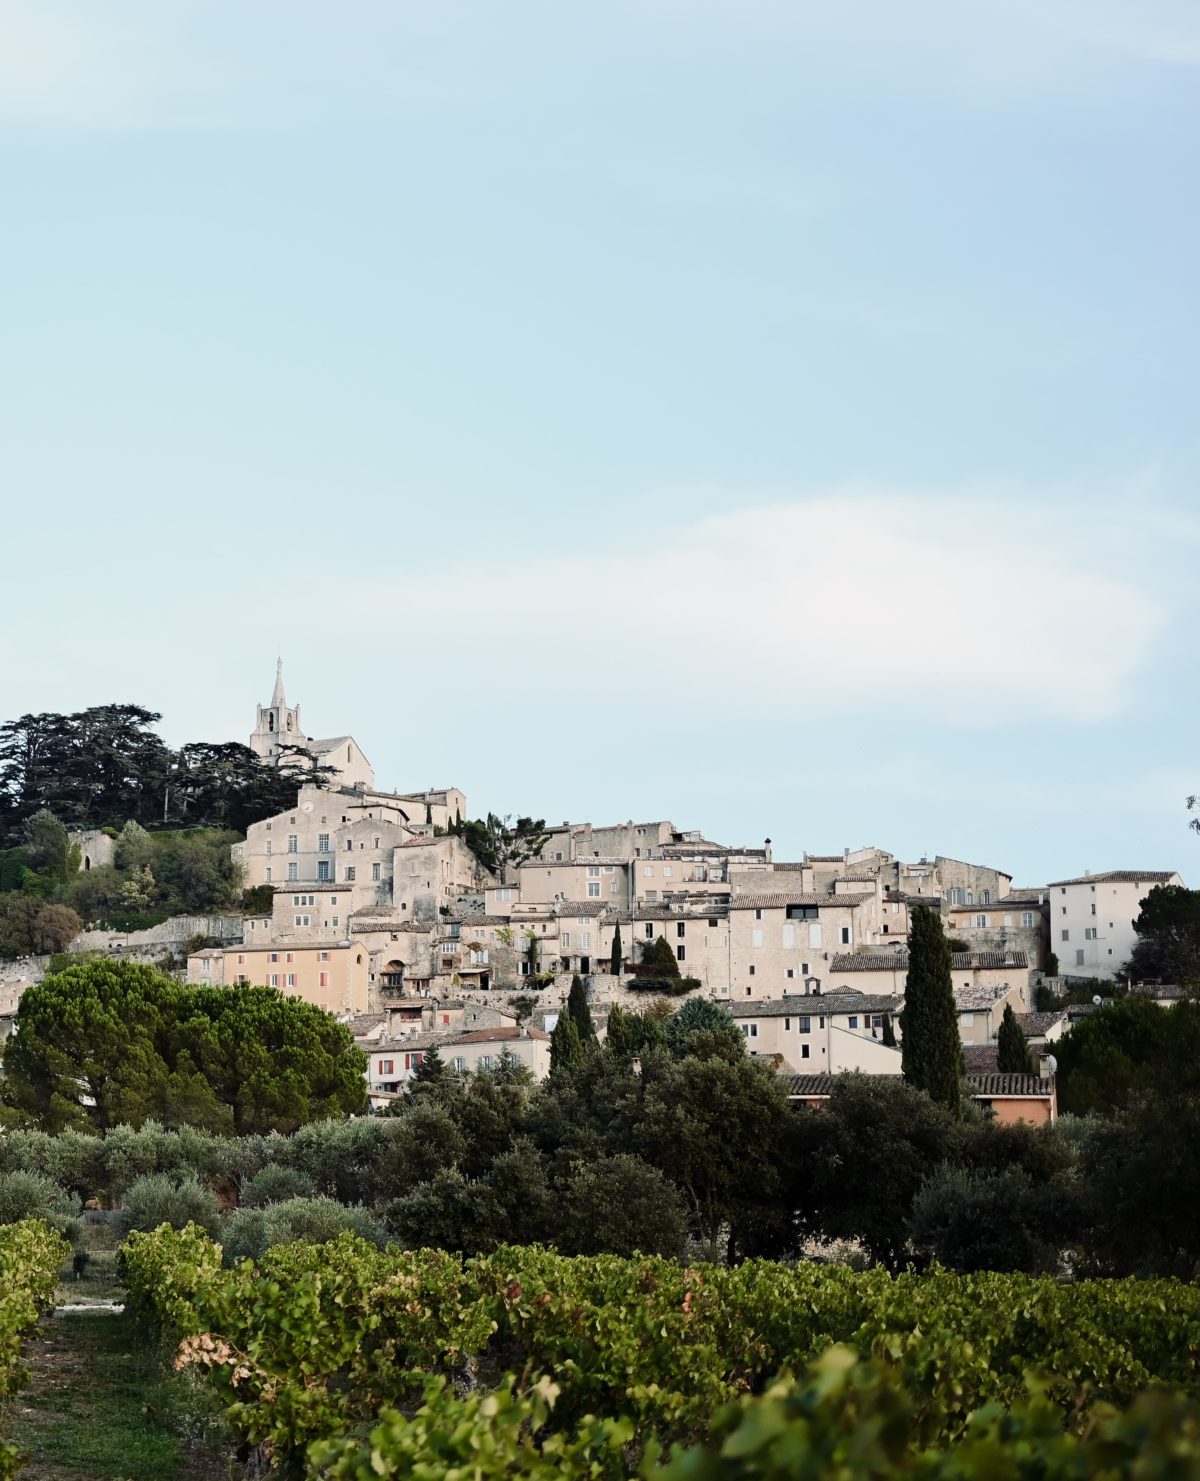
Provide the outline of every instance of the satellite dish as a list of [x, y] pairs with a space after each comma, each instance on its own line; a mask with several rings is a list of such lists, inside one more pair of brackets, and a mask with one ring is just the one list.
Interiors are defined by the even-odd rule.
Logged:
[[1095, 1006], [1100, 1006], [1103, 1000], [1101, 996], [1098, 994], [1094, 995], [1092, 1001]]
[[1057, 1071], [1057, 1061], [1055, 1055], [1047, 1055], [1046, 1062], [1050, 1077], [1054, 1077]]

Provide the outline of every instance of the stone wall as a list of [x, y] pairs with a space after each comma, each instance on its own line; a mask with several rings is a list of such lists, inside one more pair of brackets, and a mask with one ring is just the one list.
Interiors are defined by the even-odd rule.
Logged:
[[159, 954], [174, 948], [181, 948], [191, 938], [197, 936], [210, 937], [227, 944], [242, 940], [244, 918], [240, 915], [189, 916], [172, 917], [151, 928], [133, 932], [102, 930], [84, 931], [72, 941], [69, 948], [71, 952], [98, 951], [125, 954], [157, 948]]

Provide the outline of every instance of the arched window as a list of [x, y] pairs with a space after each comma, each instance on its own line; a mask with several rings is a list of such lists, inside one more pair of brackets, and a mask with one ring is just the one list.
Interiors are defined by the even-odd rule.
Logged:
[[273, 712], [268, 715], [268, 732], [274, 732], [275, 728], [275, 717]]

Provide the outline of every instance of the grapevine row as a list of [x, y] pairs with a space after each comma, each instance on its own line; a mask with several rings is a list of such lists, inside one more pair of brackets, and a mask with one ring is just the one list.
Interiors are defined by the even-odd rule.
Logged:
[[[33, 1219], [0, 1227], [0, 1402], [6, 1400], [22, 1384], [24, 1373], [20, 1360], [22, 1341], [51, 1302], [59, 1271], [71, 1252], [68, 1243], [44, 1223]], [[18, 1453], [13, 1447], [0, 1440], [0, 1481], [8, 1481], [18, 1470]]]
[[[499, 1387], [486, 1401], [502, 1408], [550, 1402], [537, 1396], [537, 1374], [554, 1380], [552, 1431], [561, 1437], [604, 1431], [594, 1443], [638, 1455], [650, 1444], [694, 1441], [730, 1401], [764, 1393], [781, 1370], [799, 1371], [837, 1342], [858, 1358], [886, 1368], [891, 1386], [911, 1396], [905, 1416], [906, 1445], [937, 1446], [962, 1438], [972, 1415], [987, 1404], [1022, 1404], [1033, 1371], [1044, 1402], [1085, 1417], [1103, 1403], [1127, 1405], [1146, 1388], [1196, 1392], [1200, 1328], [1200, 1288], [1174, 1280], [1060, 1283], [1015, 1275], [902, 1275], [754, 1261], [734, 1269], [683, 1266], [658, 1258], [563, 1257], [542, 1249], [509, 1247], [468, 1262], [439, 1251], [380, 1251], [347, 1234], [327, 1245], [276, 1246], [260, 1262], [223, 1269], [220, 1249], [196, 1229], [163, 1230], [129, 1239], [124, 1261], [134, 1307], [181, 1345], [179, 1362], [204, 1366], [246, 1440], [301, 1473], [313, 1442], [337, 1445], [389, 1407], [465, 1402], [455, 1394]], [[505, 1401], [502, 1378], [507, 1371], [522, 1375]], [[425, 1389], [430, 1373], [451, 1380], [442, 1390]]]

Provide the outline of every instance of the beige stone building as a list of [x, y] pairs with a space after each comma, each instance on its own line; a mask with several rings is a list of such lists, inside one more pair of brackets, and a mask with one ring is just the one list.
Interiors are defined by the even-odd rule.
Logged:
[[247, 943], [234, 947], [205, 949], [187, 957], [187, 983], [194, 985], [231, 986], [240, 982], [273, 987], [334, 1014], [349, 1015], [367, 1012], [370, 997], [368, 955], [364, 948], [355, 943], [293, 941], [290, 945], [282, 942], [260, 946]]
[[883, 1044], [884, 1016], [892, 1016], [893, 1028], [903, 1000], [891, 994], [867, 994], [852, 992], [811, 995], [793, 995], [731, 1004], [729, 1012], [745, 1037], [747, 1053], [778, 1063], [779, 1069], [836, 1073], [852, 1070], [870, 1074], [901, 1074], [900, 1049]]
[[1052, 882], [1047, 888], [1050, 905], [1050, 949], [1056, 953], [1062, 974], [1107, 980], [1120, 974], [1130, 957], [1137, 938], [1132, 925], [1148, 892], [1158, 885], [1183, 885], [1182, 877], [1175, 871], [1115, 870]]
[[550, 1064], [550, 1036], [535, 1028], [509, 1026], [468, 1030], [459, 1032], [434, 1030], [392, 1038], [364, 1037], [357, 1041], [368, 1057], [367, 1079], [369, 1096], [374, 1107], [379, 1109], [404, 1091], [427, 1054], [435, 1046], [445, 1067], [467, 1074], [494, 1069], [507, 1057], [525, 1066], [539, 1082], [548, 1076]]

